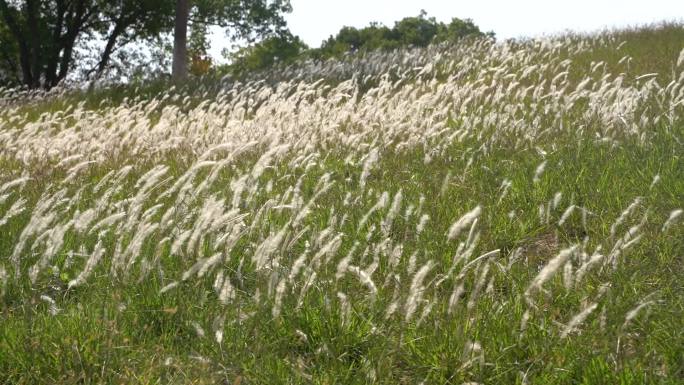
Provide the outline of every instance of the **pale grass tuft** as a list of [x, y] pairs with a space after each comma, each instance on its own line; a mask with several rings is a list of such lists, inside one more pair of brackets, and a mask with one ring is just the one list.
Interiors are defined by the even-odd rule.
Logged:
[[52, 298], [46, 295], [40, 295], [40, 299], [45, 302], [49, 305], [49, 312], [52, 316], [56, 316], [61, 310], [61, 309], [57, 307], [57, 305], [56, 301]]
[[560, 336], [561, 339], [567, 338], [569, 334], [575, 331], [579, 325], [583, 323], [588, 316], [598, 307], [598, 303], [592, 303], [584, 308], [581, 312], [574, 316], [563, 330]]
[[539, 164], [535, 170], [535, 172], [533, 178], [533, 183], [536, 184], [540, 182], [542, 174], [544, 173], [547, 163], [546, 159], [543, 162]]
[[416, 233], [417, 235], [423, 232], [430, 218], [428, 214], [423, 214], [420, 218], [418, 223], [416, 227]]
[[359, 180], [359, 184], [362, 190], [365, 188], [367, 179], [372, 169], [379, 159], [379, 152], [377, 148], [373, 148], [368, 154], [365, 160], [363, 165], [363, 169]]
[[674, 225], [678, 218], [684, 214], [684, 210], [682, 209], [676, 209], [671, 212], [668, 218], [663, 225], [660, 232], [664, 233], [668, 231], [670, 227]]
[[452, 240], [458, 237], [462, 230], [466, 228], [474, 222], [480, 215], [482, 211], [482, 207], [478, 205], [472, 210], [464, 215], [452, 224], [447, 234], [447, 239]]
[[612, 239], [616, 236], [617, 229], [627, 218], [641, 203], [643, 198], [637, 197], [620, 215], [616, 220], [611, 226], [610, 231], [610, 238]]
[[684, 49], [682, 49], [679, 54], [678, 59], [676, 65], [678, 67], [682, 66], [684, 63]]
[[626, 314], [625, 319], [621, 327], [624, 331], [630, 324], [638, 315], [643, 309], [656, 303], [656, 300], [645, 301], [640, 303]]
[[462, 355], [463, 364], [461, 365], [461, 369], [465, 369], [473, 366], [484, 367], [485, 363], [484, 351], [482, 347], [479, 342], [473, 341], [465, 344]]
[[106, 250], [103, 246], [102, 241], [102, 236], [101, 236], [94, 248], [93, 252], [88, 259], [83, 269], [76, 278], [68, 282], [68, 288], [76, 287], [84, 283], [89, 276], [91, 275], [102, 258]]
[[357, 233], [361, 230], [369, 220], [372, 214], [378, 210], [382, 209], [386, 207], [389, 201], [389, 192], [383, 192], [380, 197], [376, 204], [370, 208], [362, 218], [359, 223], [357, 227]]
[[556, 271], [568, 261], [572, 256], [576, 254], [578, 248], [577, 244], [562, 250], [546, 264], [532, 281], [525, 292], [525, 297], [529, 299], [532, 293], [537, 290], [541, 289], [542, 285], [552, 277]]
[[378, 290], [370, 275], [365, 271], [358, 267], [359, 266], [349, 265], [346, 270], [356, 276], [359, 280], [368, 290], [372, 298], [376, 297]]
[[26, 209], [26, 205], [27, 201], [23, 198], [18, 198], [10, 207], [2, 218], [0, 218], [0, 227], [6, 224], [11, 219], [16, 216], [20, 214]]
[[409, 322], [417, 309], [419, 302], [421, 302], [425, 288], [423, 284], [424, 279], [432, 268], [434, 264], [432, 261], [428, 261], [425, 265], [422, 266], [414, 276], [409, 291], [409, 296], [406, 302], [405, 309], [405, 322]]

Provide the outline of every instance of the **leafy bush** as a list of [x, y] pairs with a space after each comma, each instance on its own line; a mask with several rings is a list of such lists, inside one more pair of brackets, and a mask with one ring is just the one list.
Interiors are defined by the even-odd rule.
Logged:
[[278, 35], [270, 37], [254, 45], [242, 48], [229, 56], [232, 61], [231, 69], [235, 73], [240, 74], [251, 71], [266, 69], [278, 63], [289, 63], [300, 57], [309, 47], [301, 41], [299, 37], [292, 35], [289, 31]]
[[390, 50], [402, 47], [425, 47], [432, 43], [448, 42], [454, 42], [466, 37], [495, 36], [492, 32], [485, 34], [469, 19], [462, 20], [454, 17], [449, 24], [440, 23], [433, 17], [428, 18], [424, 10], [419, 15], [415, 17], [407, 17], [395, 23], [395, 26], [391, 29], [378, 23], [373, 23], [369, 26], [361, 29], [357, 29], [353, 27], [343, 27], [337, 35], [326, 40], [319, 51], [313, 56], [321, 58], [339, 57], [347, 52], [370, 51], [378, 49]]

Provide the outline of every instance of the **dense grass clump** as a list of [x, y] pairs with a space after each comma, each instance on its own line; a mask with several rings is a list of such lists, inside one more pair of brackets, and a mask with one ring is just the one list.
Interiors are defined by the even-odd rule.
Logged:
[[228, 79], [169, 89], [162, 83], [133, 88], [31, 94], [2, 90], [0, 129], [0, 383], [350, 383], [678, 384], [684, 381], [684, 89], [684, 40], [681, 26], [667, 25], [638, 30], [503, 43], [486, 40], [386, 53], [371, 53], [339, 61], [302, 63], [240, 83]]

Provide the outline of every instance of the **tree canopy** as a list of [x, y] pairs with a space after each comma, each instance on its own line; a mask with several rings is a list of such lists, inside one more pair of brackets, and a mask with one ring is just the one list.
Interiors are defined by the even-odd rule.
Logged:
[[252, 71], [265, 69], [279, 63], [290, 63], [301, 57], [309, 48], [299, 37], [293, 35], [288, 31], [269, 37], [255, 44], [240, 49], [227, 55], [231, 62], [231, 68], [234, 74], [243, 74]]
[[405, 47], [424, 47], [432, 43], [455, 42], [466, 37], [474, 37], [495, 36], [492, 32], [484, 33], [469, 19], [463, 19], [454, 18], [447, 24], [438, 21], [433, 17], [428, 17], [423, 10], [418, 16], [405, 18], [395, 23], [394, 27], [390, 28], [379, 23], [372, 23], [365, 28], [344, 27], [335, 35], [324, 41], [321, 47], [310, 49], [297, 37], [286, 31], [276, 36], [271, 36], [262, 41], [240, 49], [235, 52], [226, 54], [231, 63], [226, 69], [236, 75], [240, 75], [250, 71], [265, 69], [279, 63], [290, 63], [296, 60], [310, 58], [319, 60], [342, 56], [349, 53], [366, 52], [377, 50], [390, 50]]
[[[178, 22], [176, 0], [0, 0], [0, 85], [23, 85], [30, 88], [52, 88], [79, 70], [81, 80], [99, 78], [123, 67], [133, 76], [140, 73], [129, 61], [143, 54], [130, 48], [137, 43], [144, 43], [143, 51], [153, 52], [153, 57], [164, 58], [156, 51], [162, 51], [170, 57], [170, 48], [159, 36], [168, 36]], [[396, 49], [402, 47], [423, 47], [433, 43], [452, 42], [466, 37], [493, 36], [492, 32], [485, 34], [469, 19], [454, 18], [448, 23], [439, 22], [422, 11], [418, 16], [408, 17], [398, 21], [391, 28], [376, 22], [364, 28], [344, 27], [335, 35], [324, 41], [320, 48], [311, 49], [287, 30], [283, 14], [291, 10], [290, 0], [185, 0], [189, 6], [187, 21], [183, 17], [182, 25], [190, 24], [191, 35], [187, 42], [183, 33], [182, 47], [188, 47], [179, 56], [193, 74], [200, 75], [208, 72], [212, 63], [208, 55], [207, 26], [214, 25], [224, 27], [229, 37], [234, 40], [247, 41], [249, 45], [229, 54], [231, 72], [238, 74], [267, 68], [278, 63], [289, 63], [301, 58], [324, 59], [343, 56], [348, 53]], [[126, 63], [120, 66], [114, 65], [118, 56], [123, 56]], [[149, 67], [142, 70], [149, 73]]]
[[[86, 47], [89, 52], [96, 50], [98, 59], [92, 67], [84, 70], [88, 77], [100, 76], [108, 67], [113, 53], [131, 43], [155, 38], [161, 34], [170, 32], [174, 25], [175, 0], [0, 0], [0, 82], [7, 84], [21, 84], [31, 88], [51, 88], [63, 81], [73, 70], [81, 54], [78, 47]], [[283, 29], [285, 24], [282, 14], [291, 10], [290, 0], [192, 0], [189, 21], [194, 25], [217, 25], [227, 28], [230, 38], [253, 41], [258, 37]]]
[[433, 17], [428, 17], [424, 10], [417, 17], [407, 17], [395, 23], [394, 27], [390, 28], [378, 23], [372, 23], [367, 27], [359, 29], [352, 27], [344, 27], [335, 35], [324, 41], [320, 49], [313, 53], [313, 56], [321, 58], [337, 57], [349, 52], [361, 52], [379, 49], [387, 50], [402, 47], [424, 47], [432, 43], [453, 42], [466, 37], [495, 36], [492, 32], [484, 33], [469, 19], [463, 19], [453, 18], [449, 24], [439, 22]]

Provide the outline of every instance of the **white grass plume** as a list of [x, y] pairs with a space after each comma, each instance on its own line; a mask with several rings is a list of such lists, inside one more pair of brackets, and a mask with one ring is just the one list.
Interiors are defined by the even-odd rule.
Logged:
[[362, 190], [365, 188], [367, 179], [372, 169], [379, 159], [379, 153], [378, 148], [373, 148], [368, 154], [364, 160], [362, 172], [359, 180], [359, 184]]
[[416, 233], [417, 235], [423, 232], [430, 218], [428, 214], [423, 214], [420, 218], [418, 223], [416, 226]]
[[616, 236], [617, 229], [637, 207], [642, 203], [642, 197], [637, 197], [620, 215], [616, 220], [611, 226], [610, 231], [610, 238], [612, 239]]
[[382, 233], [386, 236], [388, 235], [391, 229], [393, 223], [396, 217], [401, 209], [402, 199], [402, 189], [400, 188], [393, 198], [393, 201], [388, 212], [381, 225], [381, 229]]
[[280, 315], [282, 308], [283, 297], [285, 293], [287, 286], [287, 279], [281, 279], [278, 284], [275, 291], [274, 304], [272, 310], [272, 315], [275, 319]]
[[592, 266], [596, 265], [606, 256], [599, 253], [600, 249], [597, 249], [591, 256], [587, 261], [586, 261], [576, 270], [574, 279], [575, 281], [575, 287], [579, 287], [580, 284], [583, 278]]
[[469, 311], [473, 309], [477, 302], [479, 296], [485, 284], [490, 268], [490, 264], [486, 263], [483, 268], [477, 281], [471, 293], [467, 304], [467, 308]]
[[357, 240], [352, 247], [345, 257], [340, 260], [337, 266], [337, 270], [335, 275], [336, 281], [342, 278], [346, 272], [350, 262], [352, 259], [355, 252], [359, 245]]
[[0, 265], [0, 298], [4, 297], [7, 283], [9, 276], [6, 269], [4, 265]]
[[571, 333], [576, 330], [578, 326], [582, 324], [589, 315], [598, 307], [598, 303], [592, 303], [584, 308], [584, 309], [573, 317], [561, 333], [560, 338], [563, 339], [567, 337]]
[[358, 225], [358, 232], [367, 223], [373, 213], [378, 210], [382, 209], [386, 207], [389, 201], [389, 193], [385, 191], [381, 195], [381, 196], [375, 205], [370, 208], [362, 218]]
[[179, 282], [175, 281], [168, 284], [161, 288], [159, 294], [163, 294], [179, 286]]
[[561, 217], [558, 223], [559, 226], [563, 226], [565, 222], [569, 219], [570, 216], [574, 211], [577, 207], [576, 205], [570, 205], [564, 212]]
[[367, 274], [364, 270], [357, 266], [352, 265], [348, 265], [347, 270], [349, 272], [356, 276], [359, 280], [368, 290], [371, 296], [371, 298], [375, 298], [378, 292], [377, 288], [370, 275]]
[[22, 177], [15, 179], [5, 183], [1, 186], [0, 187], [0, 195], [13, 188], [18, 186], [22, 186], [23, 187], [30, 179], [32, 179], [27, 176], [22, 176]]
[[[649, 187], [649, 190], [652, 190], [661, 180], [661, 178], [659, 174], [655, 175], [652, 181], [652, 182]], [[684, 53], [684, 50], [683, 51]]]
[[40, 299], [48, 304], [49, 308], [49, 313], [53, 316], [57, 315], [57, 314], [62, 310], [57, 307], [57, 305], [56, 301], [52, 298], [46, 295], [42, 295], [41, 294]]
[[20, 198], [15, 201], [2, 218], [0, 218], [0, 226], [2, 226], [8, 222], [12, 218], [20, 214], [26, 209], [26, 205], [27, 201], [23, 198]]
[[525, 296], [529, 298], [532, 292], [536, 290], [541, 289], [542, 285], [552, 277], [558, 269], [562, 266], [579, 250], [577, 244], [562, 250], [553, 258], [547, 263], [532, 281], [525, 292]]
[[420, 302], [421, 302], [425, 288], [422, 283], [434, 264], [434, 262], [430, 261], [423, 265], [413, 277], [409, 291], [409, 295], [405, 305], [405, 322], [409, 322], [417, 309]]
[[[643, 309], [656, 303], [656, 300], [646, 300], [639, 303], [636, 307], [632, 309], [626, 314], [625, 319], [621, 327], [622, 330], [626, 329], [631, 323], [638, 315]], [[646, 296], [649, 297], [651, 296]]]
[[472, 210], [468, 212], [451, 225], [447, 234], [447, 239], [452, 240], [456, 238], [460, 234], [462, 230], [466, 228], [477, 219], [480, 215], [482, 211], [481, 206], [478, 205]]
[[68, 282], [68, 289], [82, 285], [95, 269], [98, 264], [102, 258], [106, 250], [103, 246], [102, 241], [102, 237], [100, 237], [85, 265], [83, 269], [76, 278]]
[[663, 225], [661, 229], [662, 234], [663, 233], [667, 232], [670, 227], [674, 225], [678, 218], [684, 214], [684, 210], [682, 209], [676, 209], [671, 212], [668, 218]]
[[536, 184], [540, 182], [542, 174], [544, 173], [547, 163], [546, 159], [543, 162], [538, 165], [535, 171], [533, 178], [533, 183]]

